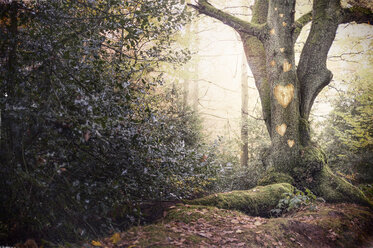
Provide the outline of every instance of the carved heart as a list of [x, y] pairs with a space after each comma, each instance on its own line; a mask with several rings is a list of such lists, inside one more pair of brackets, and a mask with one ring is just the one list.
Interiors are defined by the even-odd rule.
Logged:
[[287, 126], [284, 122], [282, 125], [276, 126], [276, 130], [279, 135], [284, 136], [285, 132], [286, 132]]
[[294, 146], [295, 142], [294, 140], [287, 140], [288, 145], [290, 148]]
[[[292, 65], [286, 60], [284, 60], [283, 67], [283, 72], [287, 72], [291, 70]], [[286, 24], [285, 25], [286, 27]]]
[[276, 98], [280, 105], [285, 109], [292, 100], [294, 96], [294, 86], [291, 84], [285, 85], [287, 86], [277, 85], [274, 89], [274, 94]]

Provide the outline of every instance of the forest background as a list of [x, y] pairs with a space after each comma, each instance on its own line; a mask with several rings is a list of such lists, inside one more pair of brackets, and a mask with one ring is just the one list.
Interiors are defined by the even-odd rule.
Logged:
[[[143, 205], [192, 198], [211, 193], [254, 187], [265, 170], [262, 164], [261, 155], [270, 142], [261, 115], [260, 104], [250, 71], [247, 67], [238, 35], [234, 31], [207, 17], [192, 14], [183, 1], [97, 1], [2, 1], [0, 17], [1, 81], [1, 120], [0, 237], [1, 243], [21, 241], [26, 235], [56, 242], [73, 241], [100, 236], [148, 221]], [[335, 172], [372, 195], [373, 170], [372, 145], [373, 86], [371, 82], [373, 57], [373, 31], [370, 25], [345, 24], [339, 27], [337, 37], [329, 53], [328, 65], [334, 73], [334, 80], [318, 97], [312, 113], [312, 130], [328, 157], [329, 164]], [[239, 0], [224, 6], [224, 1], [213, 1], [215, 5], [243, 18], [250, 18], [250, 9], [244, 8]], [[310, 10], [312, 4], [305, 0], [296, 7], [299, 15]], [[301, 49], [310, 27], [305, 27], [298, 40], [297, 47]]]

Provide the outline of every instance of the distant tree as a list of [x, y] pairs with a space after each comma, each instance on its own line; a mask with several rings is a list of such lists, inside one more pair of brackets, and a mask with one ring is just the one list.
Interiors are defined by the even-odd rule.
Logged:
[[[215, 7], [206, 0], [200, 0], [195, 4], [188, 4], [200, 13], [216, 19], [233, 28], [241, 37], [247, 60], [255, 79], [256, 85], [260, 95], [264, 119], [271, 138], [272, 144], [264, 159], [266, 165], [272, 173], [280, 173], [282, 177], [273, 177], [273, 182], [279, 178], [283, 179], [293, 178], [298, 186], [310, 188], [316, 193], [331, 201], [353, 201], [366, 202], [364, 196], [356, 189], [331, 173], [325, 165], [325, 157], [311, 141], [309, 123], [310, 112], [315, 99], [319, 93], [332, 80], [332, 73], [326, 67], [327, 54], [334, 40], [337, 29], [340, 24], [353, 22], [362, 23], [373, 23], [373, 16], [371, 6], [365, 6], [366, 2], [353, 2], [353, 8], [343, 8], [339, 0], [314, 0], [312, 11], [295, 20], [295, 0], [256, 0], [252, 10], [252, 17], [251, 22], [245, 21]], [[310, 33], [301, 54], [298, 66], [295, 66], [294, 45], [303, 27], [312, 21]]]
[[243, 60], [243, 62], [241, 66], [242, 70], [241, 77], [241, 156], [240, 160], [241, 162], [241, 166], [248, 166], [248, 159], [249, 159], [248, 155], [249, 153], [248, 148], [249, 144], [248, 133], [249, 132], [248, 127], [248, 110], [249, 112], [248, 105], [248, 79], [247, 64], [245, 60]]

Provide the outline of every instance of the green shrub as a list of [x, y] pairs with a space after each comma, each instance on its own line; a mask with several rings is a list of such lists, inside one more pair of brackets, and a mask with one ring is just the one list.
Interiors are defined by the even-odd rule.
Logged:
[[[317, 198], [310, 190], [306, 188], [304, 192], [294, 188], [294, 192], [289, 193], [285, 193], [283, 194], [284, 198], [280, 199], [276, 207], [276, 208], [271, 210], [271, 214], [274, 216], [279, 216], [283, 214], [284, 213], [294, 211], [301, 208], [301, 207], [305, 207], [305, 206], [312, 210], [315, 209], [315, 205]], [[318, 199], [322, 200], [321, 198]]]

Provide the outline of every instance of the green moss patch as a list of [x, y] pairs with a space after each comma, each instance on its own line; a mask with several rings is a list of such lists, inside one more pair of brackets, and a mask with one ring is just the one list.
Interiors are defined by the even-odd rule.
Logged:
[[365, 196], [363, 192], [356, 187], [349, 183], [344, 179], [332, 173], [332, 172], [328, 166], [324, 166], [321, 172], [315, 179], [314, 186], [312, 189], [315, 194], [324, 198], [328, 202], [350, 202], [357, 203], [368, 206], [373, 207], [372, 202]]
[[361, 184], [360, 186], [359, 184], [359, 189], [361, 189], [367, 198], [372, 202], [373, 202], [373, 184]]
[[258, 185], [262, 186], [271, 185], [269, 184], [283, 183], [294, 184], [294, 179], [289, 175], [284, 173], [272, 171], [267, 171], [264, 176], [259, 180]]
[[196, 221], [201, 218], [203, 218], [207, 220], [212, 220], [216, 218], [217, 214], [222, 214], [224, 217], [225, 213], [221, 211], [217, 208], [216, 207], [208, 206], [190, 205], [178, 204], [176, 208], [172, 209], [168, 212], [166, 217], [163, 219], [168, 222], [174, 221], [178, 221], [186, 223], [190, 223], [191, 222]]
[[235, 191], [210, 195], [205, 197], [189, 201], [185, 201], [189, 204], [197, 205], [214, 206], [224, 209], [229, 209], [238, 210], [250, 215], [257, 216], [268, 216], [271, 209], [275, 208], [278, 203], [279, 199], [283, 198], [283, 193], [289, 193], [293, 191], [293, 186], [287, 183], [280, 183], [278, 184], [273, 184], [265, 186], [258, 186], [254, 188], [249, 190], [239, 191]]

